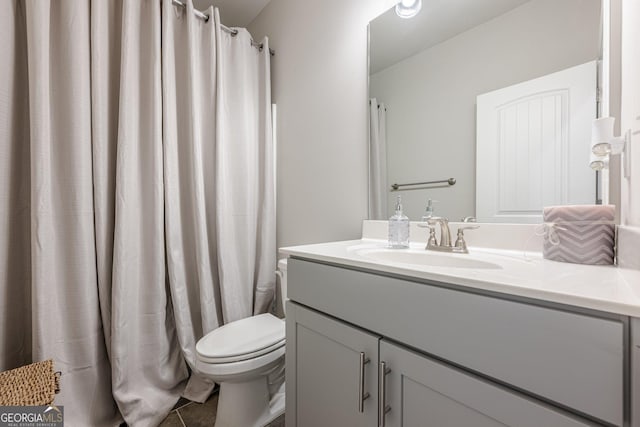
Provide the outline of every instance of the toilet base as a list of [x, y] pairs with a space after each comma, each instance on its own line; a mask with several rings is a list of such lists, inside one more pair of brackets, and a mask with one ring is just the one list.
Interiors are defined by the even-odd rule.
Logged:
[[252, 427], [263, 427], [285, 412], [284, 386], [271, 398], [269, 393], [267, 376], [261, 376], [252, 381], [244, 382], [226, 382], [220, 383], [218, 406], [217, 414], [214, 427], [237, 427], [241, 426]]

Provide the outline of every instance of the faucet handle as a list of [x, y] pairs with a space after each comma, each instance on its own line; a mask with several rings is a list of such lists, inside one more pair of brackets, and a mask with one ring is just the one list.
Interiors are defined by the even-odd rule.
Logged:
[[472, 230], [480, 228], [480, 225], [469, 225], [467, 226], [462, 226], [458, 228], [458, 234], [461, 234], [465, 230]]
[[474, 225], [470, 226], [463, 226], [458, 228], [457, 233], [457, 238], [454, 247], [460, 249], [462, 252], [467, 253], [468, 251], [465, 239], [464, 238], [464, 231], [467, 230], [472, 230], [477, 229], [481, 226], [477, 225]]
[[437, 243], [435, 227], [435, 223], [431, 223], [427, 221], [427, 224], [422, 223], [418, 223], [417, 226], [423, 228], [428, 228], [429, 230], [429, 235], [427, 243], [425, 249], [428, 249], [437, 246]]
[[476, 223], [474, 222], [477, 222], [477, 218], [473, 216], [467, 216], [463, 218], [462, 217], [461, 222], [467, 223], [470, 222]]

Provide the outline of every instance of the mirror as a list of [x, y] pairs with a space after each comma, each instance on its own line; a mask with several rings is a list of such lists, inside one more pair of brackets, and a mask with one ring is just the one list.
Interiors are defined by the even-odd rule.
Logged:
[[393, 212], [397, 195], [401, 195], [405, 213], [413, 221], [421, 220], [429, 199], [434, 201], [434, 214], [455, 221], [467, 216], [477, 216], [479, 222], [540, 222], [542, 206], [565, 204], [594, 204], [599, 196], [598, 177], [589, 167], [591, 122], [598, 114], [597, 92], [601, 46], [601, 0], [424, 0], [421, 12], [414, 18], [402, 19], [391, 9], [369, 23], [370, 173], [370, 219], [387, 219]]

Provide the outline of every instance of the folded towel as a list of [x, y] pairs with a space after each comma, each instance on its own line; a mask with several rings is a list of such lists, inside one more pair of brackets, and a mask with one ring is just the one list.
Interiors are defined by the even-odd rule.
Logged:
[[556, 261], [583, 264], [614, 264], [615, 228], [615, 205], [570, 205], [545, 207], [543, 211], [543, 220], [547, 232], [544, 240], [543, 253], [544, 258]]

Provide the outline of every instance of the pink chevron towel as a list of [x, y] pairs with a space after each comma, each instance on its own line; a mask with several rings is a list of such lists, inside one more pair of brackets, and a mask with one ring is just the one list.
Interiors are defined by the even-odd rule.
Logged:
[[[549, 233], [544, 239], [543, 254], [545, 259], [563, 262], [582, 264], [605, 265], [614, 263], [615, 229], [615, 205], [568, 205], [566, 206], [557, 206], [545, 207], [543, 211], [543, 220]], [[556, 233], [555, 238], [549, 238], [549, 234]]]

